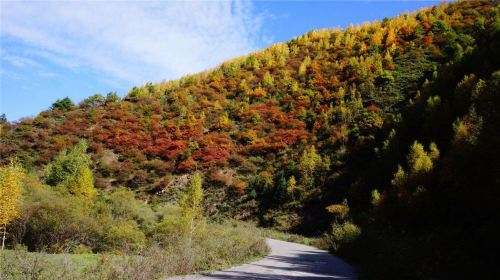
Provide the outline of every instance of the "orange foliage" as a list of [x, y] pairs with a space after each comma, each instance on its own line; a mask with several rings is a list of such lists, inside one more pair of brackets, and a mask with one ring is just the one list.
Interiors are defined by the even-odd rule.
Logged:
[[422, 39], [424, 43], [424, 44], [429, 45], [431, 45], [433, 41], [433, 40], [432, 36], [428, 35], [427, 35], [422, 38]]

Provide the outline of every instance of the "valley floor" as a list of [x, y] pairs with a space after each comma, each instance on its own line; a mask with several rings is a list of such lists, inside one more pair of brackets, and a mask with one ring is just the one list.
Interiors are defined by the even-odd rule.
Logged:
[[251, 263], [231, 268], [221, 271], [197, 275], [180, 276], [171, 278], [168, 280], [209, 280], [268, 279], [314, 280], [317, 279], [357, 279], [355, 271], [347, 264], [338, 258], [325, 251], [308, 246], [300, 244], [272, 239], [267, 239], [266, 241], [271, 250], [270, 254], [261, 260]]

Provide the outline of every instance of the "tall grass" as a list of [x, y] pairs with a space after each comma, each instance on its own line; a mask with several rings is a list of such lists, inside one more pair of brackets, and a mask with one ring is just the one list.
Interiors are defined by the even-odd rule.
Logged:
[[290, 242], [298, 243], [314, 247], [325, 250], [331, 249], [327, 239], [326, 235], [322, 237], [307, 237], [302, 235], [286, 232], [285, 232], [270, 228], [259, 228], [260, 234], [265, 238], [270, 238]]
[[190, 246], [183, 238], [173, 242], [169, 242], [169, 246], [150, 245], [134, 255], [100, 254], [57, 254], [35, 253], [20, 249], [3, 251], [0, 257], [0, 279], [85, 279], [158, 279], [175, 275], [189, 274], [199, 271], [213, 270], [247, 262], [267, 254], [268, 250], [260, 230], [249, 224], [237, 223], [227, 223], [223, 224], [208, 224], [202, 236], [197, 236]]

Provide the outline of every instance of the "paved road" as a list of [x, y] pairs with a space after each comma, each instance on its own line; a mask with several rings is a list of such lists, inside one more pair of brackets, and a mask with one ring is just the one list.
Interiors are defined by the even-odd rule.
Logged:
[[271, 239], [267, 239], [266, 241], [271, 249], [271, 254], [260, 260], [252, 263], [230, 268], [226, 270], [200, 275], [193, 275], [168, 278], [171, 280], [238, 280], [249, 279], [262, 280], [275, 279], [306, 280], [335, 279], [356, 279], [356, 275], [353, 269], [347, 264], [335, 256], [328, 254], [328, 252], [304, 245]]

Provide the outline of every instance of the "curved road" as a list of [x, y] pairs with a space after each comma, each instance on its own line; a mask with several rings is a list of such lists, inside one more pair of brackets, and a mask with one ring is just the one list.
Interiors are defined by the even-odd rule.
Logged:
[[271, 239], [265, 240], [271, 249], [271, 254], [256, 262], [230, 268], [225, 270], [199, 275], [192, 275], [168, 278], [178, 280], [234, 280], [253, 279], [258, 280], [279, 279], [302, 280], [339, 279], [356, 279], [356, 274], [350, 266], [338, 258], [325, 251], [299, 244]]

